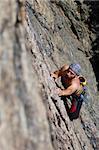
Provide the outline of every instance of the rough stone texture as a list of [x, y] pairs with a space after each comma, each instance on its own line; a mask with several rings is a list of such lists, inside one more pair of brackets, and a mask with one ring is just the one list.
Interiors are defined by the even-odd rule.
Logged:
[[[0, 9], [2, 13], [0, 16], [0, 150], [34, 150], [32, 149], [38, 150], [38, 149], [42, 150], [46, 149], [50, 150], [52, 147], [50, 140], [48, 121], [47, 122], [46, 111], [43, 102], [42, 103], [41, 87], [38, 83], [38, 78], [35, 72], [32, 67], [31, 60], [26, 50], [24, 36], [25, 38], [25, 31], [22, 24], [25, 14], [23, 7], [23, 1], [7, 0], [9, 1], [0, 1]], [[6, 9], [6, 14], [5, 12]]]
[[[91, 57], [90, 51], [91, 47], [91, 38], [94, 39], [95, 35], [88, 29], [89, 23], [87, 24], [89, 12], [88, 11], [88, 6], [81, 1], [74, 2], [74, 0], [49, 0], [51, 1], [43, 0], [28, 0], [25, 2], [21, 0], [16, 2], [15, 0], [2, 0], [0, 6], [1, 13], [0, 16], [0, 150], [42, 150], [46, 149], [50, 150], [54, 149], [59, 150], [99, 150], [99, 106], [97, 92], [97, 84], [92, 66], [89, 60]], [[72, 62], [79, 62], [82, 67], [82, 74], [87, 78], [88, 82], [89, 101], [83, 104], [79, 119], [72, 121], [68, 117], [64, 103], [55, 93], [56, 85], [50, 75], [51, 72], [57, 69], [62, 65], [66, 63], [70, 64]], [[60, 85], [60, 79], [56, 82]]]

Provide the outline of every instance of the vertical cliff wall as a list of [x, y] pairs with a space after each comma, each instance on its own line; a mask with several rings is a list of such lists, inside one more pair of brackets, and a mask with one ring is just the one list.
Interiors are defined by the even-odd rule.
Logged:
[[[5, 150], [42, 150], [47, 149], [51, 150], [55, 149], [70, 150], [90, 150], [92, 149], [99, 150], [99, 116], [98, 118], [99, 108], [96, 79], [93, 70], [92, 65], [89, 60], [91, 57], [90, 51], [91, 47], [91, 41], [95, 39], [95, 36], [89, 28], [89, 24], [88, 19], [90, 14], [88, 13], [89, 4], [84, 4], [83, 1], [63, 0], [28, 0], [24, 2], [21, 0], [16, 1], [14, 0], [2, 0], [0, 6], [1, 13], [0, 18], [0, 67], [0, 149]], [[87, 103], [84, 103], [79, 116], [77, 120], [70, 121], [64, 103], [55, 92], [56, 85], [50, 75], [51, 72], [57, 69], [62, 65], [66, 63], [70, 64], [72, 62], [79, 62], [82, 67], [82, 73], [87, 79], [89, 83], [88, 86], [89, 99]], [[59, 79], [56, 83], [60, 84]]]

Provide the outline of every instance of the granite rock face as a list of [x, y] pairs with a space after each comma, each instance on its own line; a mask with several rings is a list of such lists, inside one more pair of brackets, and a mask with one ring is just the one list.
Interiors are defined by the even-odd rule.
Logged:
[[[49, 128], [46, 115], [46, 111], [44, 105], [42, 101], [41, 88], [38, 83], [38, 78], [35, 72], [32, 67], [31, 60], [25, 47], [25, 31], [23, 26], [25, 18], [25, 14], [24, 3], [21, 1], [9, 0], [7, 1], [2, 1], [0, 5], [1, 12], [3, 13], [0, 18], [0, 74], [0, 150], [28, 150], [39, 149], [44, 150], [45, 148], [52, 149], [52, 146], [50, 140]], [[6, 14], [5, 12], [6, 9]]]
[[[90, 4], [83, 3], [85, 1], [63, 0], [29, 0], [25, 1], [19, 0], [18, 1], [12, 0], [2, 0], [0, 6], [1, 13], [0, 16], [0, 150], [46, 150], [44, 149], [53, 150], [94, 150], [92, 149], [99, 150], [99, 108], [97, 86], [96, 78], [94, 72], [90, 59], [92, 58], [91, 52], [92, 46], [92, 42], [96, 39], [95, 34], [89, 26], [90, 21], [88, 20], [90, 16], [89, 9]], [[55, 92], [58, 83], [60, 86], [60, 79], [55, 83], [53, 79], [50, 77], [50, 73], [59, 68], [63, 65], [72, 63], [75, 62], [79, 62], [82, 67], [82, 74], [88, 79], [88, 86], [89, 100], [82, 106], [79, 118], [70, 122], [63, 100], [62, 101]]]

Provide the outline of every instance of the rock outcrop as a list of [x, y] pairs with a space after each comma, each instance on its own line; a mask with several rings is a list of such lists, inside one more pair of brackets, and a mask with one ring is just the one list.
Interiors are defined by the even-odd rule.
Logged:
[[[91, 27], [89, 29], [89, 4], [84, 3], [84, 1], [64, 0], [29, 0], [25, 1], [19, 0], [11, 0], [5, 1], [2, 0], [0, 6], [1, 13], [0, 18], [0, 64], [0, 150], [46, 150], [44, 149], [52, 150], [56, 149], [67, 150], [99, 150], [99, 108], [97, 86], [96, 78], [92, 67], [91, 60], [92, 56], [91, 55], [92, 43], [95, 39], [95, 33], [93, 33]], [[61, 100], [55, 92], [56, 86], [61, 84], [59, 79], [56, 84], [50, 76], [50, 73], [59, 68], [64, 64], [69, 64], [72, 62], [79, 62], [82, 67], [82, 73], [87, 79], [89, 84], [88, 85], [89, 100], [85, 103], [81, 109], [80, 115], [77, 120], [70, 121], [63, 100]]]

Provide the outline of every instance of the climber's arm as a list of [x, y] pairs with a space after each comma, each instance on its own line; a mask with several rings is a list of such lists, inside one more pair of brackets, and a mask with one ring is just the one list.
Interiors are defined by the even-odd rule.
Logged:
[[78, 84], [72, 84], [72, 85], [68, 87], [68, 88], [63, 90], [59, 89], [57, 89], [57, 94], [60, 96], [67, 96], [71, 95], [76, 91], [78, 86], [76, 85]]
[[61, 76], [63, 75], [64, 71], [65, 71], [70, 67], [68, 65], [64, 65], [62, 68], [52, 73], [51, 72], [51, 77], [55, 78], [56, 79]]

